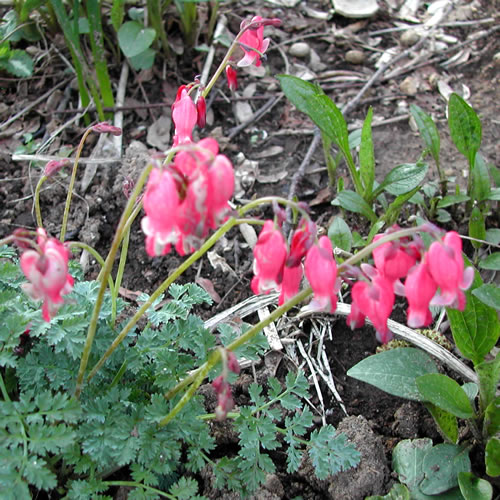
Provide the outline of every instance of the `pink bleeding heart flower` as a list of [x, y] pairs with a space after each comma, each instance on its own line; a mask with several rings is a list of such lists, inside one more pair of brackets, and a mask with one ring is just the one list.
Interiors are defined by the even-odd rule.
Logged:
[[173, 142], [174, 147], [183, 144], [188, 144], [192, 142], [192, 132], [198, 120], [198, 112], [195, 104], [189, 95], [186, 86], [181, 86], [178, 91], [176, 99], [172, 106], [172, 119], [175, 126], [175, 130]]
[[316, 235], [316, 225], [310, 220], [302, 219], [299, 224], [298, 228], [294, 231], [290, 245], [290, 251], [286, 261], [286, 265], [291, 267], [296, 266], [299, 264], [313, 243]]
[[229, 89], [233, 92], [236, 91], [238, 85], [237, 78], [237, 72], [233, 69], [231, 65], [227, 65], [225, 69], [226, 76]]
[[[373, 250], [373, 255], [375, 266], [388, 280], [392, 282], [406, 276], [410, 268], [414, 266], [420, 255], [416, 247], [413, 243], [408, 244], [404, 241], [393, 241], [384, 243]], [[374, 237], [373, 242], [375, 242], [386, 235], [380, 234]], [[394, 229], [399, 229], [399, 226]]]
[[432, 321], [432, 316], [429, 309], [429, 305], [437, 289], [437, 285], [429, 273], [425, 261], [423, 261], [409, 270], [404, 286], [405, 290], [405, 294], [409, 304], [407, 315], [407, 324], [412, 328], [419, 328], [429, 325]]
[[233, 195], [235, 182], [233, 165], [229, 159], [224, 155], [218, 154], [208, 169], [208, 178], [209, 194], [207, 202], [207, 212], [208, 224], [212, 229], [216, 229], [223, 221], [230, 209], [228, 203]]
[[291, 266], [285, 265], [283, 269], [283, 276], [281, 286], [281, 292], [278, 301], [278, 305], [282, 305], [289, 300], [295, 296], [299, 291], [300, 285], [303, 275], [302, 265], [300, 264], [295, 266]]
[[[263, 20], [263, 18], [259, 16], [254, 16], [249, 24], [257, 23], [257, 28], [248, 28], [241, 36], [239, 40], [241, 47], [245, 53], [244, 57], [236, 64], [240, 67], [249, 66], [254, 63], [257, 67], [261, 65], [261, 58], [266, 51], [270, 43], [270, 39], [263, 39], [264, 24], [258, 22]], [[244, 20], [241, 24], [240, 28], [243, 29], [249, 25], [248, 21]]]
[[149, 177], [143, 200], [143, 204], [146, 215], [141, 222], [142, 231], [146, 234], [146, 251], [151, 257], [168, 254], [172, 243], [177, 241], [176, 222], [176, 213], [180, 203], [176, 183], [172, 174], [167, 169], [154, 168]]
[[251, 283], [252, 291], [256, 294], [264, 294], [268, 293], [272, 290], [279, 290], [283, 274], [283, 268], [287, 253], [287, 247], [283, 236], [280, 230], [276, 228], [273, 220], [267, 220], [260, 233], [256, 244], [253, 251], [254, 257], [254, 261], [253, 266], [255, 275]]
[[458, 233], [451, 231], [446, 233], [441, 241], [436, 241], [432, 243], [426, 256], [427, 267], [430, 274], [440, 289], [438, 294], [434, 298], [431, 303], [435, 305], [450, 306], [462, 311], [465, 307], [466, 299], [463, 290], [467, 290], [471, 285], [474, 278], [474, 270], [471, 266], [464, 270], [464, 263], [462, 253], [462, 242]]
[[33, 300], [43, 300], [42, 313], [43, 319], [48, 322], [50, 321], [64, 301], [62, 295], [68, 294], [73, 289], [74, 279], [68, 272], [69, 250], [58, 240], [54, 238], [48, 238], [46, 232], [39, 227], [37, 240], [41, 253], [34, 250], [28, 250], [23, 253], [20, 260], [20, 264], [22, 271], [30, 282], [23, 285], [23, 289]]
[[375, 270], [373, 280], [369, 283], [365, 281], [357, 281], [354, 285], [351, 293], [352, 299], [351, 312], [347, 319], [347, 323], [352, 329], [362, 326], [366, 316], [370, 319], [376, 330], [376, 334], [379, 341], [386, 343], [392, 338], [392, 333], [387, 326], [387, 321], [392, 311], [395, 299], [392, 284], [388, 279], [379, 272]]
[[314, 297], [307, 308], [318, 311], [324, 311], [332, 313], [336, 310], [337, 302], [337, 293], [339, 289], [339, 283], [337, 279], [337, 267], [333, 255], [333, 251], [330, 239], [326, 236], [322, 236], [319, 240], [317, 245], [311, 246], [307, 253], [304, 266], [305, 270], [305, 274], [313, 291]]

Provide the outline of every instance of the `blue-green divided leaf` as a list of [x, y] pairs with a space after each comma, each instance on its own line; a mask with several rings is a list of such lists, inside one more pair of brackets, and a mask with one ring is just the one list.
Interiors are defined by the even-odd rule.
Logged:
[[410, 107], [410, 111], [416, 123], [422, 138], [426, 146], [430, 151], [436, 163], [439, 165], [440, 141], [439, 133], [435, 124], [431, 117], [417, 105], [413, 104]]
[[361, 214], [372, 222], [376, 222], [377, 218], [375, 214], [369, 204], [359, 195], [355, 192], [350, 190], [344, 190], [339, 192], [336, 198], [332, 203], [340, 205], [344, 209], [353, 212]]
[[451, 443], [456, 444], [458, 440], [458, 426], [457, 419], [455, 416], [448, 412], [431, 403], [424, 403], [426, 407], [431, 414], [439, 429], [443, 436]]
[[119, 45], [125, 56], [130, 58], [140, 54], [150, 47], [156, 36], [156, 31], [152, 28], [146, 28], [136, 21], [128, 21], [122, 25], [118, 31], [118, 39]]
[[500, 252], [495, 252], [482, 259], [479, 263], [479, 267], [483, 269], [493, 270], [498, 271], [500, 270]]
[[435, 446], [425, 454], [422, 464], [422, 469], [425, 476], [419, 486], [420, 491], [426, 495], [436, 495], [447, 491], [457, 486], [458, 482], [458, 474], [461, 472], [469, 472], [471, 468], [471, 464], [468, 454], [468, 449], [457, 445], [443, 443]]
[[465, 292], [466, 298], [466, 306], [463, 312], [455, 309], [447, 308], [447, 313], [455, 343], [462, 354], [466, 358], [472, 360], [474, 364], [480, 363], [484, 357], [492, 348], [496, 343], [500, 334], [500, 323], [495, 309], [488, 306], [474, 296], [473, 291], [482, 285], [482, 281], [477, 270], [474, 281], [470, 289]]
[[398, 348], [367, 357], [347, 371], [347, 375], [372, 385], [390, 394], [404, 398], [419, 401], [423, 400], [417, 387], [416, 382], [417, 377], [430, 373], [437, 373], [437, 369], [433, 361], [427, 354], [420, 350], [413, 348]]
[[437, 373], [431, 373], [420, 376], [416, 380], [416, 384], [423, 400], [428, 401], [440, 408], [460, 418], [470, 418], [474, 416], [474, 411], [467, 395], [460, 385], [454, 380], [448, 376]]
[[481, 122], [473, 109], [461, 97], [454, 93], [450, 96], [448, 104], [448, 123], [451, 137], [459, 152], [467, 158], [470, 166], [474, 166], [476, 154], [480, 147], [482, 134]]
[[396, 167], [389, 172], [376, 190], [373, 196], [377, 196], [384, 190], [395, 196], [407, 193], [419, 185], [424, 179], [428, 170], [428, 163], [417, 163], [415, 164], [403, 164]]
[[386, 495], [382, 496], [379, 495], [366, 497], [365, 500], [410, 500], [410, 493], [407, 487], [399, 483], [395, 483], [392, 487], [390, 491]]
[[486, 445], [485, 453], [485, 457], [486, 471], [489, 476], [494, 477], [500, 476], [500, 440], [494, 436], [493, 438], [489, 439]]
[[472, 294], [477, 298], [483, 303], [490, 307], [495, 309], [500, 310], [500, 288], [496, 285], [491, 284], [483, 285], [472, 291]]
[[438, 202], [437, 207], [440, 208], [445, 208], [452, 205], [471, 200], [469, 196], [465, 194], [457, 194], [455, 195], [448, 195], [444, 197]]
[[369, 199], [371, 195], [375, 178], [375, 160], [371, 125], [373, 114], [373, 109], [370, 107], [364, 122], [361, 135], [361, 142], [359, 154], [360, 170], [360, 176], [364, 188], [363, 199]]
[[460, 472], [458, 475], [458, 481], [460, 490], [465, 500], [491, 500], [493, 493], [492, 485], [486, 480], [478, 478], [471, 472]]
[[350, 252], [352, 247], [352, 234], [350, 229], [347, 223], [340, 217], [335, 217], [328, 229], [328, 236], [332, 242], [333, 245], [347, 252]]

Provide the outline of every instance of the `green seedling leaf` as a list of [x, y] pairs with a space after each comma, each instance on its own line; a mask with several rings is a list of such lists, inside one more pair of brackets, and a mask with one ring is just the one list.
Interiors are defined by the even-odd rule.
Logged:
[[486, 241], [492, 244], [496, 245], [500, 244], [500, 229], [495, 228], [491, 228], [486, 231]]
[[425, 178], [428, 168], [428, 163], [417, 163], [415, 164], [403, 164], [396, 167], [389, 172], [373, 194], [374, 198], [384, 190], [391, 194], [396, 196], [407, 193], [419, 185]]
[[494, 477], [500, 476], [500, 440], [494, 437], [489, 439], [486, 446], [485, 455], [486, 471], [489, 476]]
[[456, 195], [448, 195], [444, 197], [438, 202], [437, 207], [440, 208], [445, 208], [452, 205], [457, 204], [471, 200], [469, 196], [465, 194], [458, 194]]
[[477, 298], [484, 304], [490, 307], [495, 309], [500, 310], [500, 289], [498, 286], [491, 284], [483, 285], [472, 291], [472, 294]]
[[10, 52], [10, 56], [6, 62], [2, 62], [2, 66], [10, 73], [16, 77], [23, 78], [31, 76], [33, 71], [33, 60], [25, 51], [21, 50], [15, 50]]
[[471, 240], [472, 245], [476, 248], [481, 248], [479, 247], [483, 244], [479, 241], [474, 240], [484, 240], [486, 235], [485, 218], [478, 206], [475, 206], [472, 210], [470, 217], [469, 224], [469, 236], [476, 239]]
[[142, 53], [151, 46], [156, 36], [155, 30], [151, 28], [146, 28], [136, 21], [127, 21], [118, 29], [118, 39], [119, 45], [126, 57], [130, 58], [138, 55]]
[[472, 172], [472, 185], [471, 194], [473, 199], [480, 202], [489, 198], [491, 191], [491, 184], [488, 167], [481, 154], [478, 152], [475, 157], [475, 163]]
[[364, 122], [361, 135], [361, 145], [359, 154], [360, 168], [360, 175], [364, 190], [364, 199], [370, 199], [375, 178], [375, 160], [371, 125], [373, 114], [373, 109], [370, 107]]
[[424, 403], [426, 407], [431, 414], [437, 425], [440, 431], [445, 438], [445, 439], [454, 444], [456, 444], [458, 440], [458, 426], [457, 419], [455, 416], [448, 412], [431, 403]]
[[416, 384], [423, 400], [428, 401], [440, 408], [460, 418], [472, 418], [475, 414], [467, 395], [460, 385], [456, 381], [445, 375], [437, 373], [431, 373], [420, 376], [416, 380]]
[[339, 192], [337, 196], [335, 201], [343, 208], [352, 212], [359, 213], [361, 214], [372, 222], [374, 222], [378, 219], [370, 206], [360, 195], [353, 191], [348, 190], [344, 190]]
[[419, 401], [423, 400], [416, 384], [416, 379], [422, 375], [437, 372], [437, 368], [432, 360], [427, 354], [420, 350], [413, 348], [397, 348], [392, 350], [386, 351], [366, 358], [348, 370], [347, 375], [370, 384], [390, 394], [407, 399]]
[[448, 211], [447, 211], [443, 209], [438, 209], [437, 211], [437, 215], [436, 220], [441, 223], [445, 223], [451, 221], [451, 216]]
[[495, 252], [480, 261], [479, 266], [479, 267], [483, 269], [496, 270], [496, 271], [500, 270], [500, 252]]
[[487, 197], [486, 198], [487, 200], [496, 201], [500, 201], [500, 188], [493, 188], [495, 189], [491, 189]]
[[460, 491], [465, 499], [466, 500], [491, 500], [493, 493], [492, 485], [486, 480], [478, 478], [471, 472], [460, 472], [458, 475], [458, 480]]
[[407, 486], [412, 493], [412, 498], [414, 497], [413, 493], [418, 490], [418, 486], [424, 478], [424, 474], [422, 468], [422, 464], [425, 456], [432, 448], [433, 443], [430, 438], [410, 440], [410, 439], [400, 441], [394, 449], [392, 456], [392, 468], [398, 475], [399, 480]]
[[496, 397], [488, 406], [486, 409], [484, 417], [484, 427], [487, 436], [493, 436], [500, 431], [500, 397]]
[[388, 494], [381, 496], [379, 495], [366, 497], [365, 500], [410, 500], [410, 493], [406, 486], [399, 483], [395, 483], [392, 487]]
[[487, 408], [495, 398], [496, 392], [500, 379], [500, 354], [496, 355], [495, 359], [481, 362], [474, 367], [479, 377], [480, 395], [482, 408]]
[[431, 153], [437, 165], [439, 165], [440, 141], [439, 133], [435, 124], [431, 117], [417, 105], [413, 104], [410, 107], [410, 111], [416, 123], [425, 145]]
[[500, 334], [500, 323], [496, 311], [492, 308], [485, 304], [474, 295], [473, 291], [482, 285], [482, 279], [476, 270], [474, 281], [470, 289], [465, 292], [466, 298], [466, 305], [464, 311], [460, 311], [456, 309], [447, 308], [447, 312], [454, 340], [458, 348], [464, 357], [473, 361], [474, 364], [479, 364], [496, 343]]
[[349, 133], [348, 139], [349, 147], [350, 150], [353, 150], [361, 145], [362, 137], [362, 129], [355, 129]]
[[474, 166], [475, 162], [475, 157], [480, 147], [482, 134], [481, 122], [472, 107], [465, 102], [461, 97], [454, 93], [449, 97], [448, 108], [448, 123], [451, 137], [459, 152], [467, 158], [470, 166]]
[[153, 66], [156, 53], [153, 49], [149, 48], [142, 53], [132, 57], [129, 59], [130, 63], [135, 70], [138, 71], [146, 69], [150, 69]]
[[336, 217], [333, 221], [328, 230], [328, 235], [333, 245], [347, 252], [350, 252], [352, 247], [352, 240], [353, 240], [350, 228], [344, 220], [340, 217]]
[[435, 446], [425, 454], [422, 464], [422, 469], [425, 476], [419, 486], [420, 491], [427, 495], [437, 495], [457, 486], [458, 482], [458, 474], [461, 472], [469, 472], [471, 468], [471, 464], [468, 454], [468, 449], [453, 444], [443, 443]]
[[463, 383], [462, 388], [465, 392], [471, 403], [472, 405], [479, 392], [478, 384], [471, 382], [467, 383]]
[[124, 8], [125, 4], [125, 0], [113, 0], [110, 13], [110, 17], [112, 25], [117, 33], [122, 24], [125, 15]]

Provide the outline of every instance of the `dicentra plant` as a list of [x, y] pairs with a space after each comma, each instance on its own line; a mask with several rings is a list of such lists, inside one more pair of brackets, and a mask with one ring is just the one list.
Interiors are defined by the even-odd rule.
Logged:
[[[257, 17], [245, 22], [209, 83], [203, 88], [198, 81], [180, 87], [171, 111], [175, 128], [172, 148], [151, 158], [127, 193], [127, 200], [106, 258], [84, 243], [65, 240], [79, 157], [89, 133], [121, 134], [121, 130], [102, 122], [85, 131], [74, 159], [59, 239], [46, 234], [40, 207], [40, 188], [70, 161], [48, 162], [35, 192], [36, 231], [18, 230], [0, 242], [19, 247], [19, 261], [12, 247], [1, 246], [0, 279], [0, 375], [0, 437], [0, 485], [5, 498], [30, 498], [34, 489], [50, 491], [73, 499], [108, 498], [113, 486], [132, 486], [131, 498], [197, 498], [197, 478], [202, 468], [212, 468], [216, 487], [228, 487], [244, 496], [255, 491], [276, 468], [269, 452], [283, 447], [287, 455], [287, 472], [296, 472], [307, 455], [320, 479], [355, 466], [361, 457], [356, 449], [330, 425], [312, 430], [312, 412], [305, 403], [308, 383], [303, 374], [290, 372], [283, 383], [269, 378], [267, 388], [251, 384], [248, 405], [235, 406], [231, 386], [240, 370], [238, 358], [257, 359], [266, 347], [261, 329], [313, 295], [307, 309], [335, 313], [341, 283], [352, 285], [352, 309], [347, 321], [352, 328], [361, 327], [367, 318], [374, 324], [379, 340], [386, 343], [393, 336], [387, 325], [397, 292], [408, 299], [408, 323], [417, 328], [431, 322], [430, 303], [465, 309], [465, 292], [475, 275], [471, 267], [464, 268], [461, 239], [456, 232], [444, 233], [430, 223], [403, 229], [394, 226], [340, 265], [335, 261], [330, 238], [319, 235], [305, 205], [278, 197], [259, 198], [234, 209], [228, 203], [234, 191], [234, 172], [230, 158], [220, 153], [216, 139], [193, 140], [193, 127], [205, 127], [206, 97], [224, 70], [231, 89], [237, 84], [232, 57], [239, 46], [244, 54], [236, 66], [259, 65], [271, 40], [263, 38], [264, 26], [279, 26], [280, 20]], [[228, 231], [242, 223], [263, 226], [254, 249], [254, 277], [250, 286], [255, 294], [280, 290], [279, 305], [263, 322], [236, 328], [221, 324], [218, 336], [207, 329], [193, 308], [212, 299], [197, 285], [175, 283], [181, 274], [198, 260]], [[174, 249], [187, 259], [150, 294], [140, 296], [137, 310], [117, 296], [126, 266], [129, 234], [133, 223], [144, 209], [141, 224], [148, 256], [166, 256]], [[239, 448], [223, 459], [209, 428], [211, 420], [230, 419], [239, 438]], [[71, 250], [84, 247], [102, 267], [96, 281], [85, 281], [77, 265], [71, 261]], [[210, 409], [197, 389], [209, 379], [218, 404]], [[290, 235], [283, 234], [287, 207], [292, 207], [299, 221]], [[272, 205], [274, 218], [263, 221], [250, 215], [254, 210], [264, 205]], [[374, 265], [360, 262], [373, 255]], [[425, 233], [430, 240], [427, 246], [419, 235]], [[115, 259], [121, 253], [115, 274]]]

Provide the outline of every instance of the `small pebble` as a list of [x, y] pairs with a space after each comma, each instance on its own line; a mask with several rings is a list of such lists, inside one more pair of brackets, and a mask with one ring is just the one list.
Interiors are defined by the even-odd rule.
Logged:
[[289, 51], [290, 55], [297, 57], [303, 58], [308, 56], [309, 55], [311, 50], [309, 45], [307, 43], [303, 42], [297, 42], [293, 44], [292, 44]]
[[496, 66], [500, 67], [500, 52], [497, 52], [493, 57], [493, 61]]
[[416, 95], [418, 91], [418, 87], [416, 79], [410, 76], [409, 76], [402, 81], [400, 85], [400, 89], [402, 93], [412, 96]]
[[364, 52], [359, 50], [354, 49], [347, 52], [346, 51], [345, 58], [346, 62], [353, 64], [362, 64], [365, 60], [365, 56]]
[[415, 44], [420, 38], [420, 36], [416, 30], [412, 29], [405, 30], [402, 34], [400, 39], [403, 46], [409, 47]]

